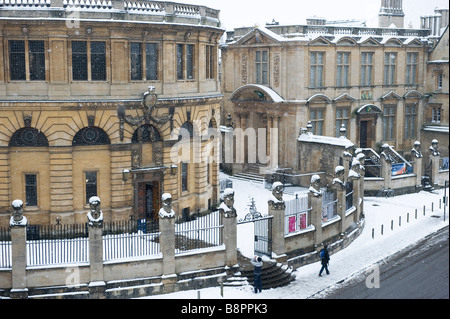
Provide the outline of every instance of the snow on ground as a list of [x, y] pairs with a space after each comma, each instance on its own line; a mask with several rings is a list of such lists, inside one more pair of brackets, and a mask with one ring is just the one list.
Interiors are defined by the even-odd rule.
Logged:
[[[364, 202], [365, 224], [363, 232], [346, 248], [332, 255], [329, 266], [330, 274], [319, 277], [320, 261], [299, 268], [295, 270], [296, 280], [287, 286], [275, 289], [263, 290], [262, 293], [254, 294], [252, 286], [234, 287], [224, 286], [223, 298], [218, 287], [184, 291], [147, 297], [154, 299], [197, 299], [199, 295], [203, 299], [304, 299], [325, 291], [330, 291], [353, 278], [362, 275], [376, 265], [385, 262], [388, 257], [416, 243], [428, 235], [449, 225], [448, 206], [446, 206], [446, 221], [443, 220], [444, 210], [444, 204], [439, 209], [439, 200], [443, 200], [444, 189], [428, 192], [422, 191], [418, 193], [399, 196], [391, 198], [366, 197]], [[261, 184], [236, 179], [231, 177], [235, 194], [235, 206], [239, 218], [245, 218], [251, 198], [253, 197], [258, 211], [263, 214], [267, 214], [267, 200], [271, 192]], [[253, 223], [238, 225], [238, 247], [245, 256], [253, 256]], [[284, 194], [284, 200], [294, 198], [293, 194]], [[431, 212], [431, 202], [435, 204]], [[422, 213], [425, 204], [425, 217]], [[306, 189], [297, 189], [303, 193]], [[393, 230], [391, 230], [391, 221], [393, 221]], [[383, 236], [381, 232], [381, 225], [383, 225]], [[374, 238], [372, 238], [372, 229], [374, 229]], [[417, 208], [417, 219], [414, 217]], [[398, 223], [401, 216], [401, 227]], [[409, 212], [409, 222], [406, 220]], [[225, 174], [220, 178], [227, 178]], [[447, 188], [447, 197], [450, 192]]]

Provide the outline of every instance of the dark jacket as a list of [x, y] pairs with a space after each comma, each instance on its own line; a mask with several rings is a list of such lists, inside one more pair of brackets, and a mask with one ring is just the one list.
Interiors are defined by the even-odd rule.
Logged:
[[325, 247], [324, 249], [321, 250], [320, 255], [321, 259], [321, 263], [322, 265], [326, 265], [328, 264], [330, 259], [328, 251]]

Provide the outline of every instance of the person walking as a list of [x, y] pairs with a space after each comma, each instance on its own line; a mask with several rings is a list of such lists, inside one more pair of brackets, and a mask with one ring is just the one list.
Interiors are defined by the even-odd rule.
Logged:
[[324, 245], [324, 248], [320, 251], [321, 263], [322, 266], [319, 273], [320, 278], [324, 269], [326, 270], [326, 274], [329, 275], [330, 273], [328, 269], [329, 259], [330, 261], [329, 253], [327, 249], [327, 245]]
[[258, 289], [260, 293], [262, 290], [262, 272], [261, 274], [263, 264], [262, 259], [260, 256], [255, 256], [249, 261], [253, 264], [254, 268], [254, 292], [257, 293], [258, 291]]

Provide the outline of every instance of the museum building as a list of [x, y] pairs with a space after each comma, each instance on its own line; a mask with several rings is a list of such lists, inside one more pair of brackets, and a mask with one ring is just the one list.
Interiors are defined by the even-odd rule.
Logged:
[[[219, 11], [203, 6], [161, 1], [30, 0], [2, 1], [0, 5], [0, 226], [8, 226], [12, 200], [21, 199], [24, 203], [24, 211], [30, 224], [85, 223], [89, 198], [96, 195], [100, 198], [105, 221], [157, 219], [162, 193], [172, 194], [174, 209], [181, 218], [206, 211], [218, 203], [219, 191], [218, 162], [213, 160], [216, 139], [207, 135], [211, 128], [218, 128], [222, 96], [219, 83], [218, 42], [224, 31], [220, 26]], [[192, 147], [194, 138], [200, 142], [199, 147], [211, 150], [199, 159]]]

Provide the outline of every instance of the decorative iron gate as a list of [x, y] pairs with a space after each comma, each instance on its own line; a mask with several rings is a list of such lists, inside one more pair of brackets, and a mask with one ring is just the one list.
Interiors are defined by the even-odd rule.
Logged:
[[254, 220], [254, 250], [255, 254], [262, 254], [271, 257], [272, 253], [272, 224], [273, 216], [265, 216]]

